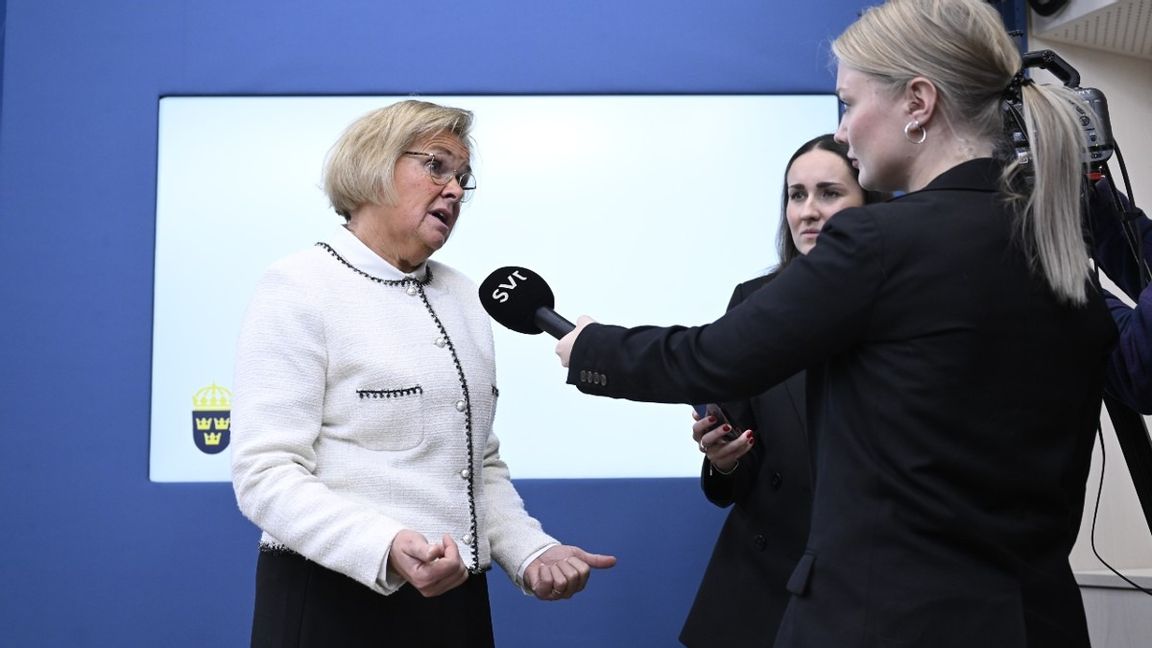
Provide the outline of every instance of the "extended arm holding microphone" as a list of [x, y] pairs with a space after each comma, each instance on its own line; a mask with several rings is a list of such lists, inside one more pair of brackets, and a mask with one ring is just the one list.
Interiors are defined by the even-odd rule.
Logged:
[[526, 334], [537, 334], [545, 332], [559, 340], [574, 329], [575, 325], [554, 311], [555, 298], [548, 284], [536, 273], [523, 267], [508, 266], [493, 271], [480, 285], [479, 295], [482, 305], [492, 318], [509, 329]]

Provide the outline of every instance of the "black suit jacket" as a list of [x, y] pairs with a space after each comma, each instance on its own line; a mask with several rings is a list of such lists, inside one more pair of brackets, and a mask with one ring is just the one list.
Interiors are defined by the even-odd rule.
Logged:
[[923, 189], [884, 203], [844, 210], [828, 223], [816, 248], [715, 323], [695, 328], [587, 326], [571, 353], [569, 380], [586, 392], [654, 402], [701, 402], [756, 394], [801, 369], [819, 364], [820, 408], [809, 421], [819, 434], [817, 476], [808, 546], [788, 585], [793, 594], [777, 637], [777, 646], [934, 646], [1056, 647], [1089, 645], [1082, 605], [1067, 559], [1079, 527], [1105, 363], [1117, 333], [1098, 293], [1092, 288], [1088, 307], [1071, 307], [1057, 299], [1018, 245], [1018, 222], [997, 190], [998, 163], [973, 159], [942, 174]]
[[[724, 403], [724, 408], [742, 429], [754, 429], [755, 443], [730, 476], [714, 471], [706, 458], [703, 462], [701, 484], [706, 497], [718, 507], [733, 506], [720, 533], [693, 604], [680, 635], [680, 642], [691, 648], [771, 646], [790, 595], [784, 585], [805, 548], [812, 497], [809, 448], [806, 428], [804, 371], [765, 392], [745, 401]], [[774, 277], [769, 275], [737, 285], [729, 305], [729, 310]]]

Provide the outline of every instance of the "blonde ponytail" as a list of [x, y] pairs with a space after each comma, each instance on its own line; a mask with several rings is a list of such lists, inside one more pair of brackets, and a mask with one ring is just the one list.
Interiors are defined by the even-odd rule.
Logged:
[[1030, 161], [1026, 167], [1018, 160], [1005, 169], [1005, 187], [1026, 187], [1025, 191], [1009, 192], [1010, 198], [1018, 203], [1019, 225], [1031, 260], [1058, 296], [1073, 304], [1081, 305], [1087, 302], [1086, 282], [1089, 271], [1089, 260], [1081, 223], [1081, 190], [1086, 177], [1087, 144], [1076, 109], [1087, 111], [1091, 108], [1075, 93], [1063, 87], [1024, 83], [1021, 89], [1024, 123], [1030, 147]]

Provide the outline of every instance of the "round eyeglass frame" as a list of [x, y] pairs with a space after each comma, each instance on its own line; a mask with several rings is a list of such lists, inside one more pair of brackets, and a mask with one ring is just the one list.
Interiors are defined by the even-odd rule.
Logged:
[[437, 173], [433, 171], [433, 165], [438, 161], [435, 153], [416, 151], [403, 151], [403, 155], [422, 157], [428, 160], [422, 165], [432, 181], [439, 185], [445, 186], [454, 178], [463, 191], [461, 202], [468, 200], [476, 188], [476, 177], [470, 170], [462, 173]]

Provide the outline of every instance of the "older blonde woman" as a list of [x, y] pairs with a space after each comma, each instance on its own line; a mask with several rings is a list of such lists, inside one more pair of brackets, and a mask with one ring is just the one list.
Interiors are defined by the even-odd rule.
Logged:
[[446, 243], [476, 182], [470, 167], [470, 112], [410, 99], [375, 111], [354, 122], [335, 144], [327, 162], [325, 187], [334, 210], [346, 220], [323, 242], [271, 265], [256, 289], [238, 341], [233, 418], [233, 482], [241, 511], [263, 530], [258, 563], [252, 644], [262, 646], [491, 646], [493, 641], [485, 572], [496, 562], [525, 590], [544, 600], [566, 599], [584, 588], [592, 568], [610, 567], [616, 560], [557, 543], [527, 514], [511, 482], [492, 425], [498, 395], [490, 320], [479, 305], [475, 286], [458, 272], [429, 258]]

